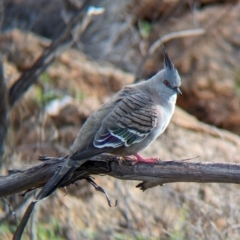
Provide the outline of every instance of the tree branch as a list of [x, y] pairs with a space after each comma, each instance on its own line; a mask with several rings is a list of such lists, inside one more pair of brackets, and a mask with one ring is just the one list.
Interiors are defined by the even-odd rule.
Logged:
[[1, 98], [0, 105], [0, 168], [2, 164], [2, 157], [4, 153], [4, 143], [7, 133], [7, 115], [8, 111], [7, 96], [7, 89], [4, 77], [3, 61], [3, 57], [0, 53], [0, 94]]
[[29, 88], [38, 80], [38, 78], [46, 69], [56, 58], [58, 56], [67, 49], [72, 46], [85, 30], [91, 21], [93, 14], [85, 13], [88, 7], [91, 3], [91, 1], [85, 1], [82, 5], [80, 10], [73, 16], [66, 27], [58, 38], [52, 42], [50, 46], [45, 49], [41, 55], [35, 62], [32, 67], [23, 73], [19, 78], [11, 87], [9, 91], [9, 102], [11, 108], [15, 103], [27, 90]]
[[[220, 183], [240, 183], [240, 164], [234, 163], [221, 163], [199, 162], [190, 162], [189, 160], [171, 161], [161, 161], [158, 163], [136, 163], [125, 158], [121, 159], [119, 157], [111, 155], [104, 154], [95, 157], [81, 166], [81, 168], [76, 170], [71, 178], [63, 183], [61, 187], [69, 185], [77, 180], [86, 178], [90, 175], [96, 175], [103, 174], [124, 180], [138, 180], [143, 182], [137, 185], [143, 191], [149, 188], [166, 183], [177, 182], [196, 182], [207, 183], [211, 182]], [[9, 175], [0, 177], [0, 197], [31, 190], [43, 186], [50, 178], [64, 163], [64, 158], [56, 158], [40, 157], [44, 162], [23, 171], [10, 171]]]
[[204, 29], [200, 28], [196, 29], [192, 29], [179, 31], [169, 33], [161, 37], [154, 42], [152, 44], [149, 48], [147, 53], [146, 53], [139, 66], [135, 74], [136, 78], [135, 82], [137, 82], [140, 78], [141, 80], [142, 71], [144, 68], [144, 66], [149, 57], [153, 55], [161, 46], [163, 44], [171, 40], [178, 38], [188, 37], [192, 36], [196, 36], [200, 35], [205, 34], [206, 31]]

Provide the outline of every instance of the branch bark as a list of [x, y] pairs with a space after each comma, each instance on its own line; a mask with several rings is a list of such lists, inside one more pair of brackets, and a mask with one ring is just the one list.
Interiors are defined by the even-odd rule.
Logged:
[[[86, 178], [90, 175], [97, 175], [102, 174], [107, 175], [124, 180], [138, 180], [142, 182], [136, 186], [143, 190], [167, 183], [176, 182], [227, 183], [240, 183], [240, 164], [234, 163], [221, 163], [199, 162], [192, 162], [188, 160], [170, 161], [161, 161], [158, 163], [136, 163], [125, 158], [120, 159], [118, 156], [103, 154], [93, 158], [76, 170], [71, 178], [63, 183], [61, 187], [69, 185], [77, 180]], [[19, 193], [43, 186], [50, 178], [64, 163], [64, 158], [52, 158], [44, 157], [40, 159], [44, 161], [44, 162], [22, 171], [16, 170], [9, 172], [9, 175], [0, 177], [0, 197], [6, 196], [12, 194]]]
[[7, 127], [8, 123], [7, 118], [8, 109], [7, 98], [7, 89], [4, 77], [3, 58], [3, 57], [0, 53], [0, 94], [1, 98], [0, 105], [0, 167], [1, 169], [2, 161], [2, 157], [4, 153], [4, 144], [7, 133]]

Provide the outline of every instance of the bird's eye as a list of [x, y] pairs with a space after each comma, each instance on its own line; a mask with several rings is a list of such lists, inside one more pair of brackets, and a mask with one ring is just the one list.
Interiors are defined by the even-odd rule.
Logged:
[[165, 86], [169, 87], [170, 85], [169, 81], [168, 80], [164, 80], [164, 82]]

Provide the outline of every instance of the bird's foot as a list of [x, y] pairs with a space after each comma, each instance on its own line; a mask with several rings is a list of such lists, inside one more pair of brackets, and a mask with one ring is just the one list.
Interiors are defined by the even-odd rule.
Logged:
[[153, 163], [157, 163], [161, 160], [159, 158], [155, 157], [149, 158], [145, 158], [143, 157], [139, 154], [137, 154], [133, 155], [137, 158], [137, 162]]

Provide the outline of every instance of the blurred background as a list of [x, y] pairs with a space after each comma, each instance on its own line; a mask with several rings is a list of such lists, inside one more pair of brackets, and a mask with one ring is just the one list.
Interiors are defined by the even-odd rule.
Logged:
[[[2, 101], [0, 108], [0, 127], [1, 175], [6, 175], [9, 169], [25, 169], [36, 164], [39, 155], [54, 156], [65, 155], [87, 117], [112, 95], [126, 85], [150, 77], [163, 67], [162, 52], [159, 42], [159, 37], [165, 37], [165, 46], [182, 79], [182, 95], [178, 97], [177, 108], [168, 129], [142, 154], [148, 156], [157, 156], [164, 160], [183, 159], [199, 156], [195, 161], [222, 162], [240, 162], [240, 12], [240, 3], [236, 0], [171, 0], [87, 0], [1, 0], [0, 5], [0, 97]], [[104, 196], [83, 180], [67, 188], [67, 193], [63, 190], [58, 190], [47, 200], [40, 203], [26, 231], [23, 239], [161, 239], [167, 240], [184, 239], [240, 239], [240, 208], [239, 204], [240, 190], [239, 186], [231, 184], [217, 184], [175, 183], [153, 188], [143, 192], [135, 188], [138, 182], [123, 181], [104, 176], [95, 176], [96, 182], [106, 190], [112, 200], [118, 200], [118, 206], [109, 208]], [[10, 196], [0, 202], [0, 239], [11, 239], [16, 223], [9, 204], [20, 220], [33, 194], [31, 193], [23, 197], [18, 195]], [[88, 11], [90, 6], [95, 6], [94, 14]]]

